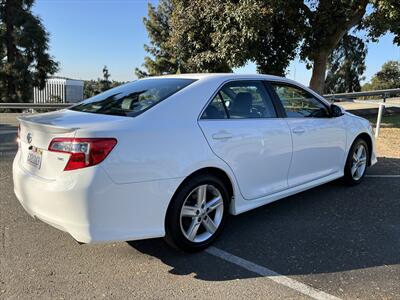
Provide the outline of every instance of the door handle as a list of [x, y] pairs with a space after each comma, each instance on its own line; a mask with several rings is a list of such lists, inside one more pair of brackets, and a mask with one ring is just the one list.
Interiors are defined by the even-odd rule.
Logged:
[[228, 132], [224, 131], [220, 132], [219, 132], [212, 135], [212, 138], [216, 140], [222, 140], [229, 139], [233, 137], [233, 135]]
[[305, 131], [306, 130], [302, 127], [297, 127], [293, 129], [292, 132], [296, 134], [303, 134]]

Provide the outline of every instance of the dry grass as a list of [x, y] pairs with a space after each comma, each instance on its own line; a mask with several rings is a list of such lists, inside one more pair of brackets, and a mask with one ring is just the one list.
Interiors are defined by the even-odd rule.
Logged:
[[[385, 157], [400, 158], [400, 115], [398, 114], [396, 115], [392, 115], [384, 116], [382, 119], [381, 127], [378, 139], [376, 140], [377, 148], [377, 153], [379, 157]], [[368, 118], [375, 128], [376, 122], [376, 117]]]

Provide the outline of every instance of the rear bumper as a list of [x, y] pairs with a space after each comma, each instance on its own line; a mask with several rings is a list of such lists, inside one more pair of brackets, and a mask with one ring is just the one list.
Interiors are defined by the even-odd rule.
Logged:
[[30, 215], [43, 221], [54, 227], [67, 232], [76, 240], [83, 243], [131, 240], [165, 236], [164, 221], [167, 208], [173, 194], [180, 183], [182, 179], [172, 179], [147, 182], [123, 184], [115, 184], [100, 166], [91, 167], [66, 173], [59, 179], [50, 181], [31, 174], [20, 163], [20, 153], [18, 152], [13, 163], [13, 171], [14, 191], [20, 203]]

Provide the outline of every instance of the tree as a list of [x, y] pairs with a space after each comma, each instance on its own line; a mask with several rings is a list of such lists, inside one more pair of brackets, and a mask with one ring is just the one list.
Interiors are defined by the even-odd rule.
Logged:
[[255, 62], [258, 73], [271, 74], [281, 76], [285, 76], [287, 68], [292, 60], [296, 57], [298, 46], [302, 38], [302, 25], [305, 21], [305, 14], [302, 1], [294, 0], [281, 1], [279, 0], [270, 1], [257, 1], [256, 17], [251, 26], [257, 25], [257, 30], [254, 36], [250, 37], [249, 41], [245, 41], [249, 44], [250, 60]]
[[382, 67], [380, 71], [375, 74], [372, 78], [370, 82], [365, 84], [362, 89], [367, 91], [368, 90], [376, 90], [387, 89], [400, 88], [400, 61], [387, 61]]
[[[310, 87], [321, 94], [324, 89], [328, 60], [343, 38], [353, 29], [366, 28], [371, 36], [378, 36], [388, 30], [399, 34], [399, 0], [309, 0], [305, 1], [295, 0], [223, 0], [219, 1], [205, 0], [162, 0], [171, 4], [168, 14], [164, 14], [162, 30], [168, 33], [157, 35], [157, 49], [164, 52], [151, 51], [155, 62], [163, 54], [168, 53], [169, 62], [175, 58], [178, 66], [171, 70], [166, 68], [161, 64], [156, 64], [161, 68], [155, 73], [186, 72], [213, 72], [229, 71], [233, 68], [242, 66], [251, 61], [256, 63], [259, 72], [283, 75], [291, 60], [298, 55], [312, 71]], [[367, 4], [372, 4], [372, 14], [366, 15]], [[150, 38], [154, 43], [154, 38], [149, 31]]]
[[[231, 68], [227, 62], [227, 56], [223, 57], [217, 48], [216, 41], [219, 38], [215, 35], [216, 17], [222, 13], [221, 9], [223, 6], [221, 1], [203, 0], [173, 0], [174, 9], [171, 18], [171, 34], [168, 43], [169, 47], [174, 50], [177, 60], [179, 72], [189, 72], [193, 73], [198, 72], [231, 72]], [[230, 23], [226, 26], [235, 26]]]
[[158, 4], [157, 8], [150, 3], [148, 5], [148, 17], [143, 20], [146, 29], [150, 40], [150, 45], [144, 45], [145, 51], [151, 55], [146, 57], [143, 66], [145, 70], [138, 68], [135, 69], [135, 74], [140, 78], [148, 76], [176, 73], [178, 70], [178, 63], [174, 52], [174, 48], [169, 47], [168, 41], [169, 41], [171, 29], [170, 22], [172, 11], [172, 5], [171, 0], [160, 0]]
[[307, 66], [312, 69], [312, 76], [310, 82], [310, 87], [321, 94], [324, 89], [325, 78], [329, 56], [349, 30], [360, 23], [366, 11], [366, 7], [369, 1], [367, 0], [353, 0], [349, 1], [335, 0], [314, 0], [309, 2], [309, 5], [304, 6], [305, 10], [306, 20], [304, 24], [304, 38], [300, 53], [300, 57], [307, 62]]
[[302, 18], [301, 10], [297, 0], [282, 1], [274, 0], [239, 1], [229, 0], [220, 1], [204, 0], [165, 0], [160, 1], [157, 11], [153, 6], [149, 6], [149, 16], [145, 20], [145, 25], [153, 48], [145, 45], [145, 50], [155, 58], [146, 57], [144, 65], [148, 71], [136, 70], [136, 75], [140, 77], [148, 75], [182, 72], [231, 72], [232, 68], [242, 66], [250, 60], [255, 62], [259, 72], [283, 75], [290, 62], [296, 55], [296, 49], [301, 38], [298, 25]]
[[373, 41], [377, 41], [378, 38], [387, 32], [392, 32], [395, 36], [393, 42], [400, 46], [400, 0], [374, 0], [372, 1], [374, 8], [373, 12], [370, 15], [366, 17], [362, 25], [365, 29], [369, 29], [368, 34]]
[[365, 79], [362, 76], [365, 70], [365, 59], [367, 52], [366, 46], [362, 39], [346, 34], [336, 48], [331, 54], [328, 60], [328, 70], [325, 82], [325, 93], [334, 93], [355, 92], [361, 90], [360, 80]]
[[103, 78], [100, 82], [101, 84], [101, 91], [105, 91], [109, 89], [110, 89], [111, 83], [109, 79], [111, 75], [108, 70], [107, 66], [104, 66], [102, 71], [103, 73]]
[[94, 96], [98, 94], [111, 88], [113, 88], [122, 84], [126, 82], [121, 82], [112, 80], [112, 82], [110, 79], [111, 75], [108, 70], [107, 66], [104, 66], [102, 71], [103, 75], [103, 78], [99, 78], [96, 80], [86, 80], [84, 83], [84, 99], [89, 98]]
[[0, 5], [0, 92], [0, 102], [27, 102], [31, 100], [34, 86], [44, 88], [48, 74], [54, 74], [58, 69], [58, 63], [49, 55], [48, 50], [49, 36], [39, 18], [33, 15], [31, 9], [35, 0], [1, 0]]

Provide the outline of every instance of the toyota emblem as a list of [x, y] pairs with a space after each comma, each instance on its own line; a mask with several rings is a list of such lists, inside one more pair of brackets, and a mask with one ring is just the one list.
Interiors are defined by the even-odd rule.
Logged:
[[27, 142], [30, 144], [32, 141], [32, 134], [30, 133], [28, 133], [26, 139], [27, 137]]

